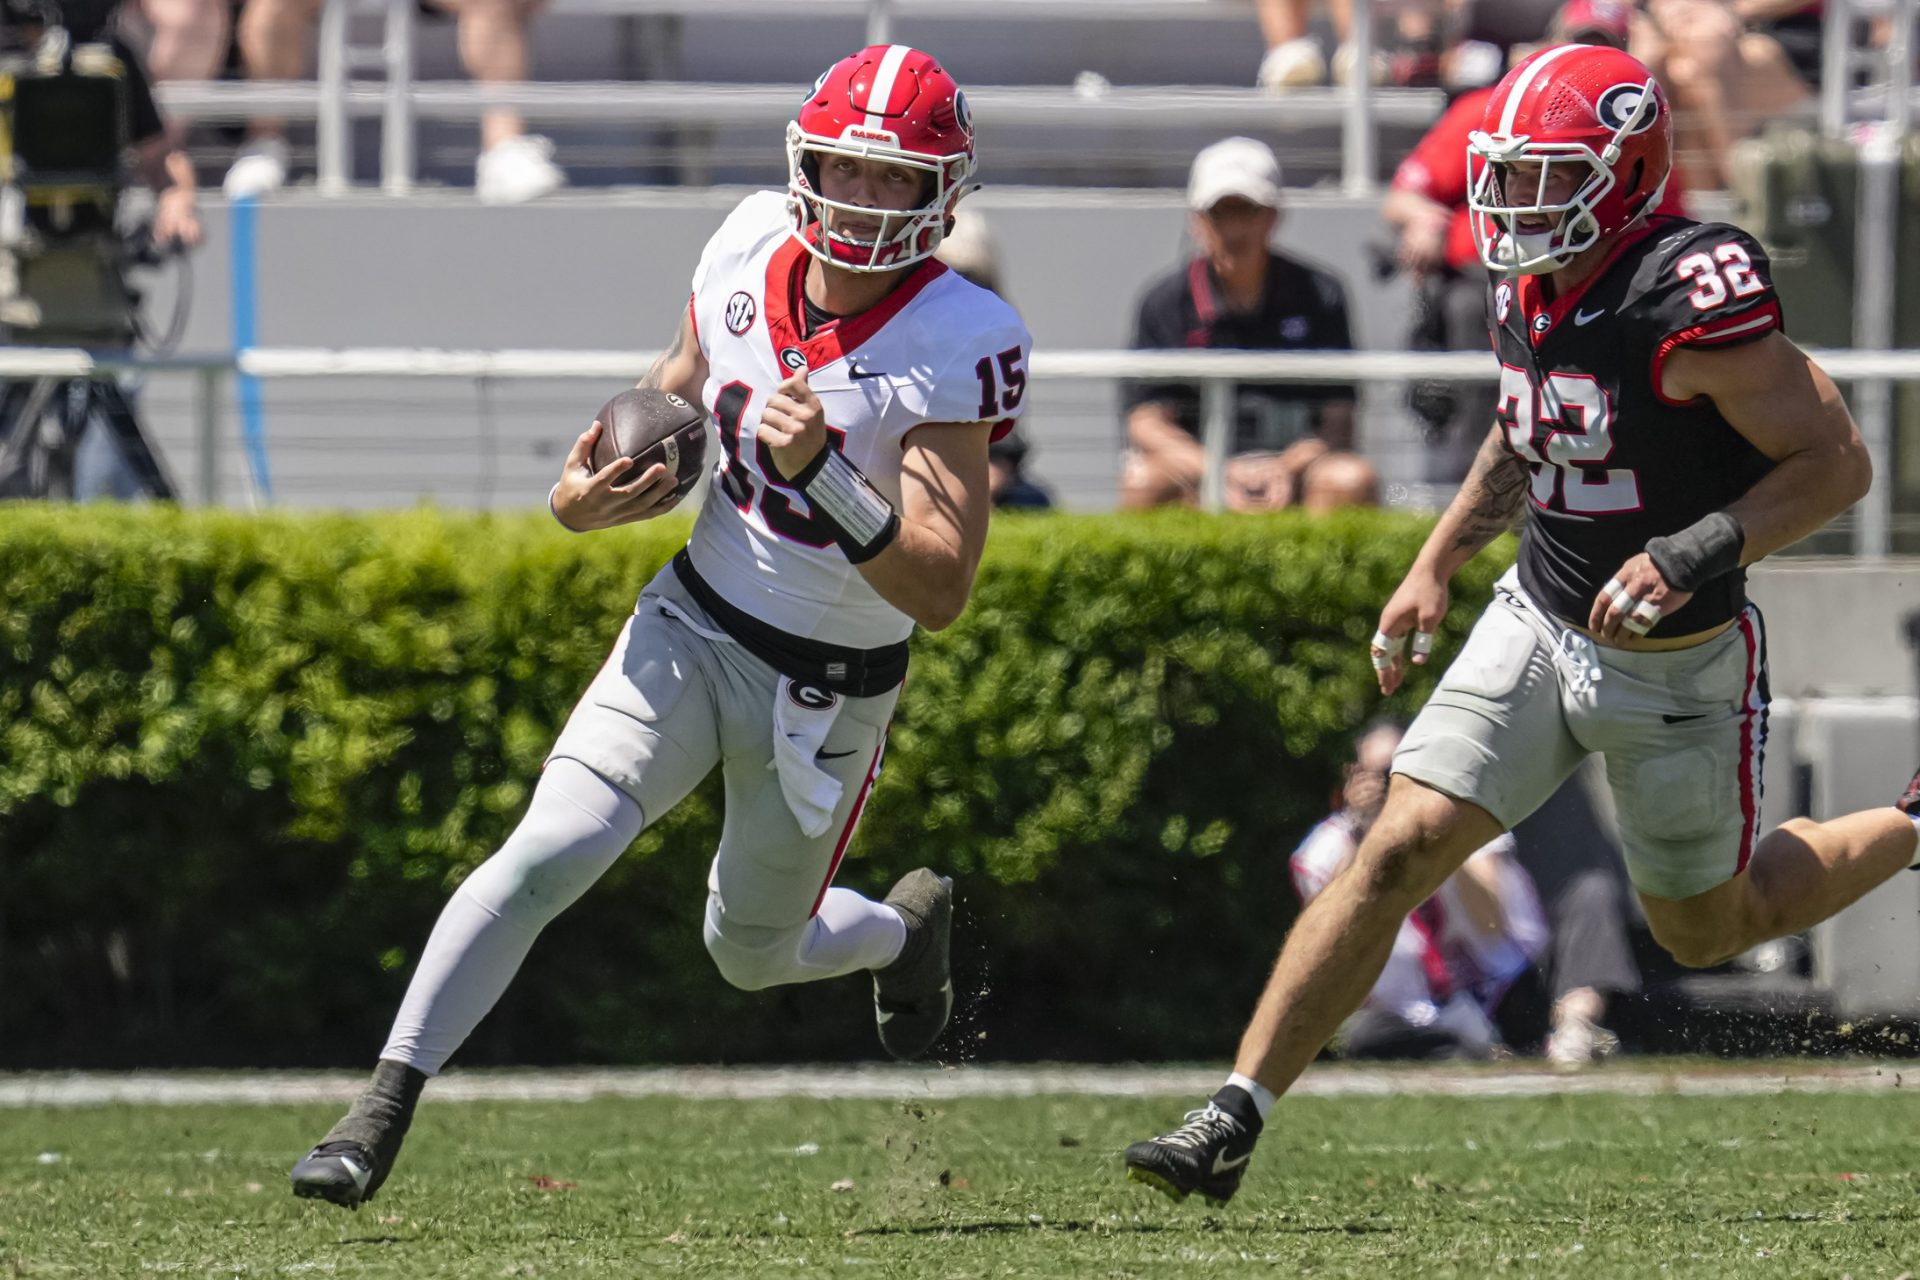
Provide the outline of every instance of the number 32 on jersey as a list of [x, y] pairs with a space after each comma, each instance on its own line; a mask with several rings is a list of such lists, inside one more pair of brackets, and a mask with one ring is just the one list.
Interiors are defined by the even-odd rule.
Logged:
[[[1638, 481], [1631, 469], [1599, 469], [1613, 452], [1612, 407], [1607, 391], [1590, 375], [1554, 371], [1537, 382], [1523, 369], [1503, 364], [1496, 414], [1510, 447], [1530, 467], [1532, 501], [1542, 508], [1559, 510], [1582, 515], [1618, 514], [1641, 509]], [[1545, 424], [1552, 428], [1536, 445], [1537, 428]]]

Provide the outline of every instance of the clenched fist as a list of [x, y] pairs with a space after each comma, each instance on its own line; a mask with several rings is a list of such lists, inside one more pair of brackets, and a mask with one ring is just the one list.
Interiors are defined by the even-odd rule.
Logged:
[[766, 444], [783, 479], [790, 479], [804, 470], [829, 443], [822, 404], [808, 385], [806, 370], [802, 370], [783, 381], [765, 403], [757, 431], [758, 439]]

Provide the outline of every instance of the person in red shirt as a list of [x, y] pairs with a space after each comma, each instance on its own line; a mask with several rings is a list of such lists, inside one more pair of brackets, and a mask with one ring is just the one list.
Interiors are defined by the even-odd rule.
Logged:
[[[1416, 350], [1484, 350], [1486, 343], [1486, 277], [1468, 220], [1468, 133], [1481, 128], [1493, 85], [1462, 93], [1398, 166], [1382, 210], [1383, 218], [1399, 232], [1397, 261], [1413, 278], [1420, 300], [1410, 346]], [[1453, 484], [1463, 479], [1494, 412], [1492, 383], [1452, 385], [1423, 384], [1414, 388], [1413, 409], [1426, 423], [1433, 448], [1428, 457], [1428, 481]], [[1626, 49], [1632, 8], [1621, 0], [1570, 0], [1557, 13], [1548, 41], [1605, 45]], [[1670, 178], [1658, 212], [1684, 214], [1684, 194], [1677, 176]]]

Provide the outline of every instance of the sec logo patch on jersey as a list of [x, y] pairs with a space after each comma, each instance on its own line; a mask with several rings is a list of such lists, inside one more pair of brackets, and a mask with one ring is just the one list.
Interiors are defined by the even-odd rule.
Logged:
[[753, 324], [757, 314], [757, 308], [752, 295], [744, 291], [737, 291], [729, 299], [725, 314], [725, 322], [730, 332], [737, 336], [745, 333]]
[[1496, 288], [1494, 299], [1496, 322], [1504, 325], [1510, 312], [1513, 296], [1513, 288], [1510, 282], [1503, 282]]

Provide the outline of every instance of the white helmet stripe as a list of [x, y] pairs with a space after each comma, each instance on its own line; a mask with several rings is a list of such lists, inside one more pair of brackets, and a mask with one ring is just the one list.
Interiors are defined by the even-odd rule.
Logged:
[[906, 57], [913, 50], [908, 46], [895, 44], [889, 47], [879, 66], [870, 93], [864, 127], [871, 129], [880, 129], [888, 127], [882, 114], [890, 101], [899, 71]]
[[1539, 56], [1528, 68], [1526, 72], [1514, 86], [1507, 97], [1498, 133], [1511, 136], [1522, 98], [1532, 83], [1550, 63], [1565, 55], [1587, 47], [1579, 44], [1564, 44], [1549, 50]]

